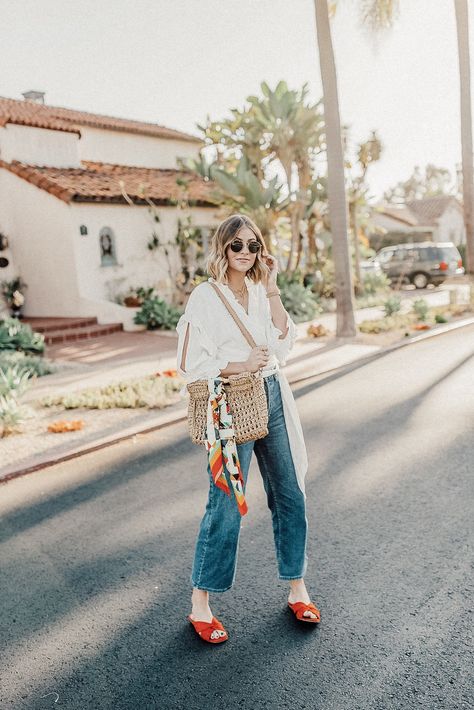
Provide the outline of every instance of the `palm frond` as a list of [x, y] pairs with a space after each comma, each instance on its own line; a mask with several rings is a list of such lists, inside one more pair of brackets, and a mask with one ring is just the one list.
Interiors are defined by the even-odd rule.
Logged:
[[399, 13], [399, 0], [360, 0], [359, 5], [360, 18], [363, 25], [367, 26], [371, 31], [378, 31], [390, 29]]

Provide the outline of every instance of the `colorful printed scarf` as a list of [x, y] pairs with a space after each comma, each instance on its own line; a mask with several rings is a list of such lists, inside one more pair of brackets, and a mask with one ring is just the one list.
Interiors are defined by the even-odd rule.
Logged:
[[215, 485], [224, 490], [226, 494], [230, 496], [230, 491], [225, 474], [226, 469], [228, 472], [240, 514], [245, 515], [248, 510], [243, 489], [244, 481], [239, 461], [233, 426], [232, 418], [222, 380], [209, 378], [208, 383], [209, 394], [207, 414], [207, 428], [206, 445], [212, 477]]

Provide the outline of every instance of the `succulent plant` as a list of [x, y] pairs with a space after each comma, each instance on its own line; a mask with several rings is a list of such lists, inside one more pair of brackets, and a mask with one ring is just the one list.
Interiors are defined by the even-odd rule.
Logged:
[[387, 317], [391, 316], [401, 310], [401, 299], [396, 296], [392, 296], [384, 302], [384, 310]]
[[29, 384], [29, 379], [30, 371], [15, 365], [7, 367], [6, 369], [0, 369], [0, 395], [7, 396], [14, 393], [16, 397], [21, 396], [27, 388]]
[[61, 406], [67, 409], [83, 408], [98, 409], [121, 408], [162, 408], [169, 404], [173, 394], [181, 389], [183, 382], [181, 378], [172, 376], [162, 377], [151, 376], [136, 380], [119, 382], [107, 385], [101, 388], [91, 388], [78, 392], [68, 394], [45, 397], [41, 399], [41, 404], [46, 407], [53, 406]]
[[21, 426], [27, 417], [28, 413], [28, 410], [20, 405], [16, 397], [11, 395], [0, 395], [0, 431], [2, 437], [15, 433], [19, 433], [21, 430]]

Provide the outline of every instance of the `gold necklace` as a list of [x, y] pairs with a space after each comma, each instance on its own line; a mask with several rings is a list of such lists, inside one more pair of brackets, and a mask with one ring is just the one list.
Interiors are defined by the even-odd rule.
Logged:
[[245, 283], [244, 284], [241, 290], [234, 289], [229, 285], [230, 290], [240, 299], [244, 299], [247, 291], [247, 287]]

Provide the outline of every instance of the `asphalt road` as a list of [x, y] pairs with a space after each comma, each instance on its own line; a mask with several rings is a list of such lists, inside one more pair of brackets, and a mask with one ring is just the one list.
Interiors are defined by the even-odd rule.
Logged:
[[136, 710], [299, 709], [316, 710], [454, 709], [474, 707], [473, 668], [474, 326], [399, 349], [342, 374], [305, 383], [295, 390], [308, 445], [310, 468], [307, 479], [309, 529], [307, 585], [323, 616], [319, 627], [299, 625], [286, 607], [287, 584], [277, 578], [270, 519], [257, 466], [253, 463], [247, 491], [249, 513], [243, 520], [236, 584], [232, 590], [211, 596], [212, 610], [227, 626], [230, 641], [217, 647], [201, 642], [185, 617], [190, 610], [190, 571], [195, 537], [207, 495], [204, 451], [192, 445], [180, 424], [10, 482], [0, 487], [1, 709]]

